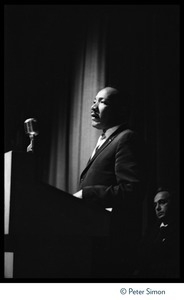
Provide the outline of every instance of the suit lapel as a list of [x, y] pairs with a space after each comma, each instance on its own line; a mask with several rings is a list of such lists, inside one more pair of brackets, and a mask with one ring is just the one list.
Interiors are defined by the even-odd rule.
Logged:
[[96, 152], [92, 158], [90, 158], [86, 166], [87, 168], [88, 166], [88, 165], [92, 163], [95, 159], [103, 150], [104, 149], [107, 147], [112, 140], [113, 139], [108, 138], [102, 145], [100, 148], [98, 148]]
[[109, 137], [96, 152], [94, 156], [90, 159], [89, 160], [87, 164], [80, 177], [82, 178], [82, 177], [86, 172], [89, 168], [93, 162], [103, 150], [107, 147], [120, 132], [126, 129], [125, 126], [120, 126], [116, 131], [112, 133]]

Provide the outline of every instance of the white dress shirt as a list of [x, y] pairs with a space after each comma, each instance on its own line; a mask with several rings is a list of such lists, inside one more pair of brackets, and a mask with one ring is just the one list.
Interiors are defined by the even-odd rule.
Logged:
[[106, 131], [101, 134], [94, 149], [92, 153], [91, 158], [93, 157], [98, 147], [99, 148], [100, 148], [104, 142], [108, 139], [111, 134], [117, 130], [120, 125], [116, 125], [118, 126], [115, 126], [106, 130]]

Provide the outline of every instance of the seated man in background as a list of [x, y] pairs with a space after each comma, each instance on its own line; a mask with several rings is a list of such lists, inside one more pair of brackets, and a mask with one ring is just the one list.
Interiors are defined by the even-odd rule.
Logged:
[[139, 273], [138, 277], [145, 278], [179, 278], [179, 229], [178, 222], [179, 216], [176, 208], [177, 206], [177, 199], [174, 199], [169, 190], [163, 187], [159, 187], [154, 198], [154, 206], [156, 218], [156, 222], [155, 223], [144, 237], [140, 252], [141, 261]]
[[129, 128], [128, 123], [130, 112], [130, 101], [129, 97], [126, 93], [111, 87], [105, 87], [97, 93], [91, 108], [91, 116], [92, 126], [98, 130], [102, 130], [102, 134], [99, 139], [90, 159], [81, 175], [79, 191], [73, 195], [80, 198], [88, 205], [94, 205], [100, 209], [111, 210], [111, 226], [109, 239], [104, 242], [99, 237], [99, 242], [95, 244], [94, 251], [95, 254], [93, 274], [94, 277], [113, 277], [130, 278], [133, 270], [133, 260], [136, 250], [136, 246], [141, 236], [142, 216], [142, 201], [144, 197], [143, 191], [144, 183], [144, 167], [145, 156], [143, 143], [141, 142], [136, 133]]

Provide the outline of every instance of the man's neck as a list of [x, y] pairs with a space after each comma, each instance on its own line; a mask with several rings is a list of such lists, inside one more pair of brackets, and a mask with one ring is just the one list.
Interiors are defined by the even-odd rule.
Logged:
[[111, 127], [107, 129], [103, 129], [103, 133], [101, 134], [105, 134], [105, 135], [107, 138], [120, 127], [120, 125], [116, 125], [116, 126]]

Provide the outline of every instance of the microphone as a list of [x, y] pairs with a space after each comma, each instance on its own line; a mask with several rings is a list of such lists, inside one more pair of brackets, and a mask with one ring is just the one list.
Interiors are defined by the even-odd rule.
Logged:
[[25, 132], [28, 136], [29, 135], [30, 140], [30, 144], [27, 148], [27, 152], [34, 152], [34, 137], [38, 135], [37, 124], [37, 120], [34, 118], [30, 118], [24, 121], [24, 126]]
[[25, 133], [29, 135], [36, 135], [34, 136], [38, 135], [37, 127], [36, 126], [37, 120], [33, 118], [30, 118], [24, 121], [24, 123]]

